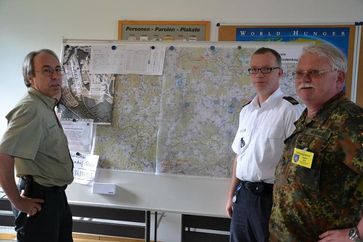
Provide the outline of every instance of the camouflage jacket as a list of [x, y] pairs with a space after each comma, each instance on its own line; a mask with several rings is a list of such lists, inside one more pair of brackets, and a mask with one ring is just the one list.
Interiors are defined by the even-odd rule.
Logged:
[[[362, 215], [363, 199], [363, 109], [350, 101], [341, 92], [325, 104], [313, 119], [307, 118], [307, 109], [295, 123], [296, 129], [292, 135], [285, 140], [286, 146], [275, 172], [276, 179], [274, 187], [273, 198], [274, 203], [270, 221], [270, 241], [300, 242], [318, 241], [318, 236], [327, 230], [347, 228], [357, 225]], [[306, 150], [314, 154], [310, 169], [296, 164], [292, 161], [295, 148]]]

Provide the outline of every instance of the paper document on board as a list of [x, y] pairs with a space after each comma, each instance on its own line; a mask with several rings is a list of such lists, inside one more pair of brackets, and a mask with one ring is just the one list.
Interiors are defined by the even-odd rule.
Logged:
[[92, 185], [94, 181], [97, 167], [98, 163], [99, 157], [98, 155], [86, 154], [78, 152], [71, 152], [71, 156], [74, 163], [73, 173], [74, 177], [74, 181], [73, 182], [86, 185]]
[[130, 74], [153, 75], [162, 75], [165, 56], [165, 46], [157, 45], [133, 44], [124, 45], [92, 45], [91, 50], [90, 64], [89, 71], [93, 74]]
[[67, 136], [68, 144], [70, 151], [79, 152], [91, 153], [93, 136], [94, 128], [92, 119], [77, 119], [79, 120], [71, 119], [61, 119], [61, 123], [65, 134]]

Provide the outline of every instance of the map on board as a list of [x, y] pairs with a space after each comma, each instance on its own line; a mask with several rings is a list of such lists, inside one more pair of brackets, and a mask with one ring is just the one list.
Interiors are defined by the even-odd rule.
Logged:
[[254, 94], [247, 72], [243, 67], [248, 67], [249, 57], [254, 49], [218, 48], [213, 49], [202, 47], [187, 47], [183, 48], [176, 48], [168, 53], [164, 71], [162, 91], [161, 114], [158, 139], [157, 162], [157, 173], [168, 173], [207, 176], [228, 176], [233, 155], [230, 147], [237, 129], [240, 107], [251, 98]]
[[[155, 172], [155, 159], [159, 112], [160, 108], [161, 76], [132, 75], [90, 74], [89, 69], [91, 54], [91, 45], [74, 45], [65, 43], [62, 65], [64, 69], [62, 104], [59, 108], [62, 119], [94, 119], [96, 124], [111, 124], [109, 125], [96, 125], [93, 146], [93, 153], [99, 156], [99, 168], [148, 172]], [[89, 89], [92, 84], [96, 87], [102, 85], [107, 88], [99, 89], [93, 93], [98, 95], [90, 95]], [[93, 108], [89, 108], [91, 103]]]
[[115, 75], [109, 74], [89, 74], [90, 49], [91, 50], [90, 46], [81, 46], [83, 47], [66, 45], [64, 48], [64, 52], [62, 61], [64, 72], [62, 88], [62, 98], [61, 103], [65, 105], [61, 106], [62, 118], [68, 118], [93, 119], [95, 123], [102, 124], [111, 124], [114, 90], [114, 83]]
[[[110, 126], [97, 125], [93, 153], [100, 156], [98, 167], [121, 170], [202, 176], [217, 177], [229, 177], [234, 154], [230, 147], [237, 129], [239, 113], [242, 105], [253, 98], [255, 93], [247, 75], [247, 69], [249, 65], [250, 56], [256, 47], [217, 46], [211, 49], [209, 44], [205, 43], [197, 46], [175, 46], [166, 50], [164, 70], [162, 76], [154, 76], [130, 74], [124, 75], [110, 75], [105, 77], [114, 82], [114, 92]], [[296, 61], [286, 58], [283, 67], [286, 73], [281, 81], [281, 88], [288, 95], [295, 95], [294, 83], [289, 73], [294, 67]], [[90, 56], [90, 47], [76, 46], [71, 48], [80, 48]], [[82, 58], [75, 55], [74, 58]]]
[[[252, 99], [255, 93], [247, 73], [251, 54], [255, 51], [255, 48], [244, 48], [238, 49], [234, 47], [213, 48], [199, 47], [187, 47], [183, 48], [176, 48], [172, 51], [167, 52], [167, 59], [163, 76], [161, 110], [157, 150], [156, 173], [166, 173], [224, 177], [230, 174], [232, 161], [235, 155], [230, 148], [238, 126], [239, 113], [243, 104]], [[281, 82], [281, 89], [290, 95], [295, 95], [294, 85], [290, 75], [286, 74]], [[284, 62], [284, 69], [290, 69], [294, 67], [295, 63]]]
[[155, 172], [155, 164], [156, 144], [159, 120], [161, 89], [161, 81], [160, 76], [154, 76], [130, 75], [117, 75], [115, 89], [115, 102], [113, 112], [112, 126], [97, 126], [96, 134], [97, 132], [94, 149], [94, 153], [100, 155], [99, 166], [103, 168], [122, 170], [149, 172]]

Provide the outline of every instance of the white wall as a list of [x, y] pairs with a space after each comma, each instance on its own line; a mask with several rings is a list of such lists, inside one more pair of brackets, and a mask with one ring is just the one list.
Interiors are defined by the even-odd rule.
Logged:
[[24, 57], [29, 51], [42, 48], [50, 48], [59, 53], [61, 48], [62, 38], [81, 39], [117, 39], [117, 21], [121, 19], [138, 20], [209, 20], [212, 24], [212, 40], [217, 40], [216, 23], [252, 23], [265, 24], [279, 23], [283, 24], [298, 23], [349, 23], [363, 20], [363, 0], [357, 0], [252, 0], [126, 0], [64, 0], [60, 1], [52, 0], [0, 0], [0, 71], [1, 75], [0, 116], [0, 135], [4, 132], [6, 121], [3, 116], [25, 92], [21, 74], [21, 64]]
[[25, 90], [21, 74], [21, 66], [23, 59], [28, 52], [42, 48], [50, 48], [60, 54], [62, 38], [77, 39], [117, 39], [117, 21], [122, 19], [135, 20], [208, 20], [212, 22], [211, 40], [217, 41], [217, 32], [216, 23], [288, 24], [297, 23], [313, 24], [320, 23], [350, 23], [363, 20], [363, 0], [357, 0], [252, 0], [125, 0], [64, 0], [60, 1], [52, 0], [0, 0], [0, 88], [1, 92], [0, 99], [0, 135], [2, 135], [6, 127], [6, 121], [4, 116], [20, 97], [24, 94]]
[[[216, 23], [273, 24], [288, 24], [299, 23], [306, 24], [329, 23], [350, 23], [363, 20], [363, 0], [241, 0], [91, 0], [0, 0], [0, 137], [6, 129], [5, 115], [23, 94], [26, 90], [21, 73], [21, 67], [23, 59], [28, 52], [43, 48], [50, 48], [60, 54], [62, 38], [77, 39], [117, 39], [117, 21], [122, 19], [135, 20], [207, 20], [212, 22], [211, 41], [217, 41], [217, 32]], [[181, 240], [170, 227], [170, 223], [166, 226], [166, 230], [158, 238], [168, 242]], [[171, 221], [175, 222], [174, 215], [170, 215]], [[174, 224], [173, 229], [177, 228], [180, 224]]]

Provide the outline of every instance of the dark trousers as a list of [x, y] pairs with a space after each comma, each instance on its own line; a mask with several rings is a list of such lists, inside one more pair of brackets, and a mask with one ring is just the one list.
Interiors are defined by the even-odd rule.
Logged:
[[267, 242], [269, 234], [268, 231], [268, 224], [271, 212], [272, 204], [272, 195], [273, 185], [264, 183], [257, 183], [241, 182], [237, 188], [235, 193], [236, 199], [234, 203], [230, 229], [230, 242]]
[[[72, 216], [65, 192], [65, 187], [45, 187], [33, 182], [32, 182], [28, 197], [45, 199], [41, 209], [35, 216], [27, 217], [26, 213], [14, 210], [15, 218], [15, 229], [17, 233], [17, 242], [73, 242], [72, 235]], [[25, 185], [22, 179], [19, 185], [19, 189], [23, 190]]]

